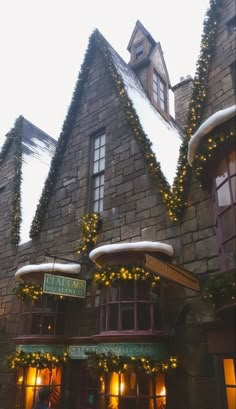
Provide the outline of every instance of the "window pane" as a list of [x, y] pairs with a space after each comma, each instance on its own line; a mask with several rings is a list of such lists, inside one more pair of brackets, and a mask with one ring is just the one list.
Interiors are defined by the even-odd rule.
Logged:
[[230, 175], [232, 175], [236, 173], [236, 150], [232, 151], [229, 155], [229, 163]]
[[45, 334], [51, 334], [51, 336], [54, 332], [54, 328], [55, 324], [54, 321], [54, 317], [52, 316], [44, 316], [43, 318], [43, 322], [42, 333]]
[[236, 385], [235, 368], [235, 366], [234, 359], [224, 359], [223, 362], [224, 370], [225, 384], [230, 385]]
[[227, 409], [235, 409], [236, 395], [236, 388], [226, 388], [227, 405]]
[[99, 199], [99, 188], [95, 188], [97, 189], [94, 189], [94, 199], [95, 201]]
[[94, 161], [93, 173], [97, 173], [99, 170], [99, 163], [97, 160], [95, 163]]
[[121, 377], [122, 386], [121, 384], [123, 390], [122, 393], [122, 395], [130, 395], [128, 396], [136, 395], [137, 385], [137, 375], [133, 372], [129, 373], [126, 373], [122, 374], [122, 379]]
[[101, 160], [100, 158], [99, 165], [99, 171], [103, 171], [105, 168], [105, 160], [103, 157]]
[[116, 395], [116, 397], [119, 393], [119, 377], [118, 373], [114, 372], [113, 372], [109, 374], [108, 392], [108, 393], [112, 395]]
[[101, 146], [106, 144], [105, 143], [106, 136], [104, 133], [103, 135], [101, 135], [100, 139], [101, 143]]
[[94, 152], [94, 162], [99, 160], [99, 149], [96, 149]]
[[128, 304], [122, 304], [121, 308], [122, 320], [122, 329], [125, 330], [134, 329], [134, 305], [130, 303], [126, 303]]
[[31, 333], [32, 334], [40, 334], [41, 332], [41, 315], [39, 314], [33, 314], [32, 316]]
[[230, 205], [231, 203], [231, 201], [229, 189], [229, 184], [227, 180], [217, 191], [218, 206], [220, 207], [224, 207]]
[[126, 282], [121, 282], [121, 300], [134, 300], [134, 281], [128, 280], [124, 281]]
[[140, 303], [139, 305], [138, 303], [138, 329], [141, 330], [146, 330], [150, 329], [151, 325], [150, 324], [150, 308], [149, 304]]
[[94, 201], [94, 205], [93, 208], [94, 212], [99, 212], [99, 202], [97, 201], [95, 203]]
[[57, 318], [56, 322], [56, 326], [55, 335], [63, 335], [65, 327], [65, 319], [64, 315], [59, 315]]
[[108, 306], [109, 314], [109, 319], [108, 326], [108, 330], [118, 330], [118, 304], [112, 304]]
[[98, 204], [99, 205], [98, 208], [98, 212], [102, 212], [103, 210], [103, 200], [100, 200]]
[[96, 137], [94, 142], [94, 146], [95, 150], [99, 148], [100, 144], [100, 137]]
[[153, 307], [154, 311], [154, 329], [156, 330], [160, 329], [161, 325], [161, 313], [160, 309], [158, 305], [154, 305]]
[[109, 290], [109, 300], [112, 301], [118, 301], [118, 293], [119, 295], [118, 287], [110, 287]]
[[100, 177], [98, 176], [97, 175], [94, 179], [94, 185], [95, 189], [97, 187], [99, 187]]
[[150, 287], [150, 283], [149, 283], [146, 281], [138, 281], [137, 283], [138, 299], [141, 300], [149, 300], [150, 298], [150, 291], [151, 291]]
[[105, 157], [105, 146], [104, 146], [100, 148], [100, 159]]
[[216, 186], [218, 187], [227, 177], [227, 167], [226, 160], [221, 160], [216, 170], [215, 175]]
[[100, 188], [100, 198], [102, 199], [104, 196], [104, 188], [103, 184]]

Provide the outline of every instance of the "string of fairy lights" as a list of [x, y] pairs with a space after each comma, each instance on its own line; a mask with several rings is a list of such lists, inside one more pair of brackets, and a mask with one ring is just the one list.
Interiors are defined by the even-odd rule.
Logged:
[[106, 354], [102, 353], [92, 352], [87, 353], [88, 359], [88, 367], [91, 367], [93, 371], [96, 371], [100, 373], [109, 372], [115, 372], [120, 373], [133, 372], [137, 373], [142, 371], [148, 375], [166, 372], [177, 368], [177, 358], [174, 356], [170, 356], [167, 360], [163, 361], [161, 360], [143, 356], [122, 356], [111, 353]]
[[[181, 148], [178, 162], [176, 176], [171, 189], [161, 170], [160, 165], [156, 157], [151, 148], [151, 143], [145, 134], [142, 128], [137, 114], [133, 106], [132, 102], [128, 97], [122, 77], [118, 73], [113, 59], [111, 50], [109, 45], [102, 35], [96, 29], [90, 37], [89, 43], [75, 88], [72, 99], [62, 130], [57, 146], [56, 152], [52, 160], [50, 169], [31, 227], [30, 236], [32, 238], [36, 237], [40, 230], [45, 212], [54, 186], [57, 172], [63, 158], [67, 145], [69, 135], [72, 130], [77, 113], [80, 107], [83, 90], [93, 58], [97, 50], [101, 52], [110, 72], [126, 114], [127, 119], [140, 146], [144, 154], [145, 161], [148, 171], [158, 188], [167, 207], [168, 213], [171, 220], [178, 221], [186, 205], [186, 201], [191, 173], [191, 169], [187, 161], [188, 141], [194, 131], [199, 125], [206, 95], [206, 88], [209, 66], [212, 56], [215, 40], [218, 19], [220, 14], [220, 8], [221, 0], [211, 0], [210, 5], [205, 18], [200, 53], [197, 64], [196, 73], [193, 84], [192, 97], [190, 103], [188, 115], [185, 127], [185, 134]], [[20, 235], [20, 223], [21, 219], [20, 200], [20, 189], [21, 157], [20, 150], [16, 160], [17, 172], [17, 180], [15, 186], [15, 193], [12, 216], [12, 241], [18, 246]], [[20, 141], [20, 130], [16, 124], [14, 130], [10, 133], [0, 155], [0, 162], [6, 154], [13, 139]]]
[[152, 273], [147, 271], [141, 266], [115, 266], [109, 267], [107, 266], [102, 269], [98, 269], [94, 270], [93, 274], [93, 278], [94, 282], [101, 286], [105, 287], [115, 285], [120, 281], [135, 280], [135, 281], [139, 280], [143, 280], [151, 282], [152, 286], [156, 286], [156, 285], [160, 284], [160, 277]]
[[88, 255], [88, 254], [91, 249], [96, 243], [97, 241], [98, 229], [100, 218], [100, 214], [96, 212], [91, 213], [83, 215], [80, 221], [79, 228], [80, 226], [80, 237], [78, 246], [77, 251], [80, 254], [84, 255]]
[[16, 351], [13, 353], [8, 355], [7, 360], [7, 366], [12, 369], [19, 368], [27, 368], [31, 367], [40, 369], [44, 369], [46, 368], [50, 369], [62, 366], [67, 363], [68, 359], [68, 354], [64, 353], [61, 355], [53, 354], [49, 352], [40, 352], [42, 351], [32, 352]]

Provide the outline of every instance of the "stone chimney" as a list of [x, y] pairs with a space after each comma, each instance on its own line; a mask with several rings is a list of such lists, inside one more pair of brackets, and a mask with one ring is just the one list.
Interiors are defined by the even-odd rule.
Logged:
[[187, 118], [188, 110], [192, 94], [193, 80], [191, 76], [192, 75], [187, 75], [187, 77], [180, 77], [180, 82], [176, 84], [176, 85], [171, 88], [174, 93], [175, 115], [175, 117], [176, 121], [182, 126], [184, 126]]

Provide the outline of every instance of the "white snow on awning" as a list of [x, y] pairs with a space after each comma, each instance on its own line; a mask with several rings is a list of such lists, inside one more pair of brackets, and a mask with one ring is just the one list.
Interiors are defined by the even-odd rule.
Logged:
[[110, 254], [124, 252], [159, 252], [165, 254], [169, 256], [173, 256], [174, 251], [172, 246], [164, 243], [159, 242], [141, 241], [142, 242], [122, 243], [118, 243], [101, 246], [95, 249], [90, 252], [89, 257], [92, 261], [96, 263], [96, 260], [101, 256], [105, 254]]
[[118, 72], [122, 77], [129, 97], [131, 100], [139, 118], [142, 127], [147, 137], [152, 143], [152, 150], [161, 166], [161, 169], [169, 184], [172, 185], [177, 169], [177, 162], [178, 164], [180, 146], [182, 141], [180, 129], [174, 123], [174, 121], [167, 122], [153, 106], [145, 93], [139, 80], [135, 74], [131, 69], [110, 46], [111, 53]]
[[20, 278], [25, 275], [32, 273], [49, 273], [53, 274], [54, 272], [58, 272], [66, 274], [77, 274], [80, 272], [81, 266], [80, 264], [76, 264], [70, 263], [72, 264], [51, 263], [43, 263], [45, 264], [32, 265], [28, 265], [24, 266], [17, 270], [15, 274], [15, 278]]
[[192, 136], [188, 144], [188, 161], [191, 166], [194, 159], [195, 153], [203, 137], [208, 134], [216, 127], [230, 119], [234, 117], [236, 112], [236, 105], [235, 105], [228, 108], [218, 111], [212, 115], [205, 121], [202, 124], [198, 129], [196, 133]]

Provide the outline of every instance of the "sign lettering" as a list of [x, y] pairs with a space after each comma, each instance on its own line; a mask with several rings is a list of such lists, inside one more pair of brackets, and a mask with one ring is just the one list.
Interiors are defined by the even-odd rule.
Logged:
[[77, 279], [64, 277], [55, 275], [47, 274], [44, 275], [43, 292], [46, 293], [65, 296], [67, 296], [81, 298], [85, 298], [86, 292], [86, 281]]

